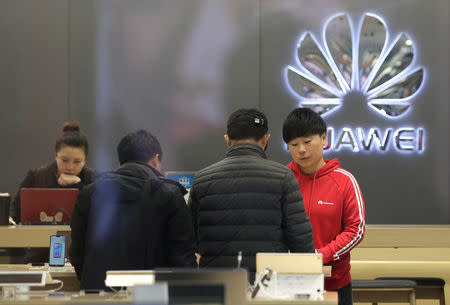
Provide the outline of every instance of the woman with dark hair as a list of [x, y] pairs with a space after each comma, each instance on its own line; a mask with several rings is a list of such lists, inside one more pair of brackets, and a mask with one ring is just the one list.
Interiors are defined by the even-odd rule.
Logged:
[[85, 185], [92, 183], [93, 177], [93, 171], [85, 166], [88, 153], [88, 140], [80, 131], [80, 127], [78, 122], [67, 122], [63, 124], [62, 135], [56, 140], [55, 147], [55, 161], [49, 164], [43, 166], [37, 169], [30, 170], [20, 185], [17, 195], [11, 203], [10, 208], [10, 217], [17, 223], [21, 222], [20, 215], [20, 188], [81, 188]]

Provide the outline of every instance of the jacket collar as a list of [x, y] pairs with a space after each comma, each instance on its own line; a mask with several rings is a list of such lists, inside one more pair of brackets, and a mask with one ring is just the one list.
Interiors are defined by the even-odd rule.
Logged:
[[145, 163], [141, 162], [126, 162], [126, 163], [122, 165], [118, 168], [116, 172], [122, 175], [137, 177], [144, 179], [146, 179], [152, 177], [163, 177], [163, 175], [155, 169], [149, 165]]
[[[160, 185], [163, 183], [168, 183], [176, 186], [184, 196], [187, 192], [186, 189], [181, 184], [177, 182], [167, 178], [162, 174], [158, 171], [149, 165], [145, 163], [141, 162], [128, 162], [119, 167], [119, 169], [115, 172], [121, 175], [135, 177], [140, 178], [146, 180], [151, 179], [156, 184]], [[161, 179], [154, 179], [159, 178]]]
[[257, 144], [246, 142], [238, 142], [234, 144], [229, 148], [229, 149], [226, 156], [228, 157], [237, 156], [251, 156], [260, 157], [266, 159], [267, 159], [267, 157], [265, 153], [261, 147]]
[[311, 174], [306, 174], [302, 172], [299, 166], [295, 161], [291, 161], [287, 166], [293, 171], [296, 177], [303, 177], [300, 179], [314, 179], [319, 178], [323, 176], [325, 176], [334, 170], [338, 168], [340, 168], [340, 163], [337, 158], [330, 160], [325, 159], [325, 165], [315, 172]]

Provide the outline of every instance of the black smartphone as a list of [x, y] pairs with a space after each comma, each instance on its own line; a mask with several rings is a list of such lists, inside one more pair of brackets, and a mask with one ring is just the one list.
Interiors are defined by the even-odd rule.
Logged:
[[49, 265], [52, 266], [64, 266], [65, 264], [65, 254], [66, 240], [64, 235], [51, 235], [50, 238], [50, 244], [49, 251], [50, 249], [49, 258]]

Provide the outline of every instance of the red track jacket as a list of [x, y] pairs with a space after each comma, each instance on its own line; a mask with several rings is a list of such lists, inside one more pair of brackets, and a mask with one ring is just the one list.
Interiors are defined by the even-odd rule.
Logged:
[[331, 160], [325, 160], [326, 164], [315, 173], [309, 175], [302, 173], [297, 163], [293, 161], [287, 165], [293, 172], [299, 183], [305, 207], [312, 224], [315, 248], [323, 257], [323, 264], [332, 264], [332, 278], [325, 278], [325, 289], [329, 291], [338, 290], [351, 282], [350, 269], [350, 250], [362, 241], [365, 231], [365, 216], [364, 203], [358, 183], [353, 175], [340, 167], [340, 162], [336, 159]]

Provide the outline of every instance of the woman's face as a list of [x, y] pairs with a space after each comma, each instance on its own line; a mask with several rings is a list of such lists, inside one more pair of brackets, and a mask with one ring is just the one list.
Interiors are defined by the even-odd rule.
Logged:
[[56, 154], [55, 160], [56, 160], [58, 171], [58, 176], [62, 175], [60, 174], [72, 175], [76, 176], [81, 172], [85, 164], [86, 160], [86, 156], [83, 148], [77, 147], [66, 146], [62, 146]]

